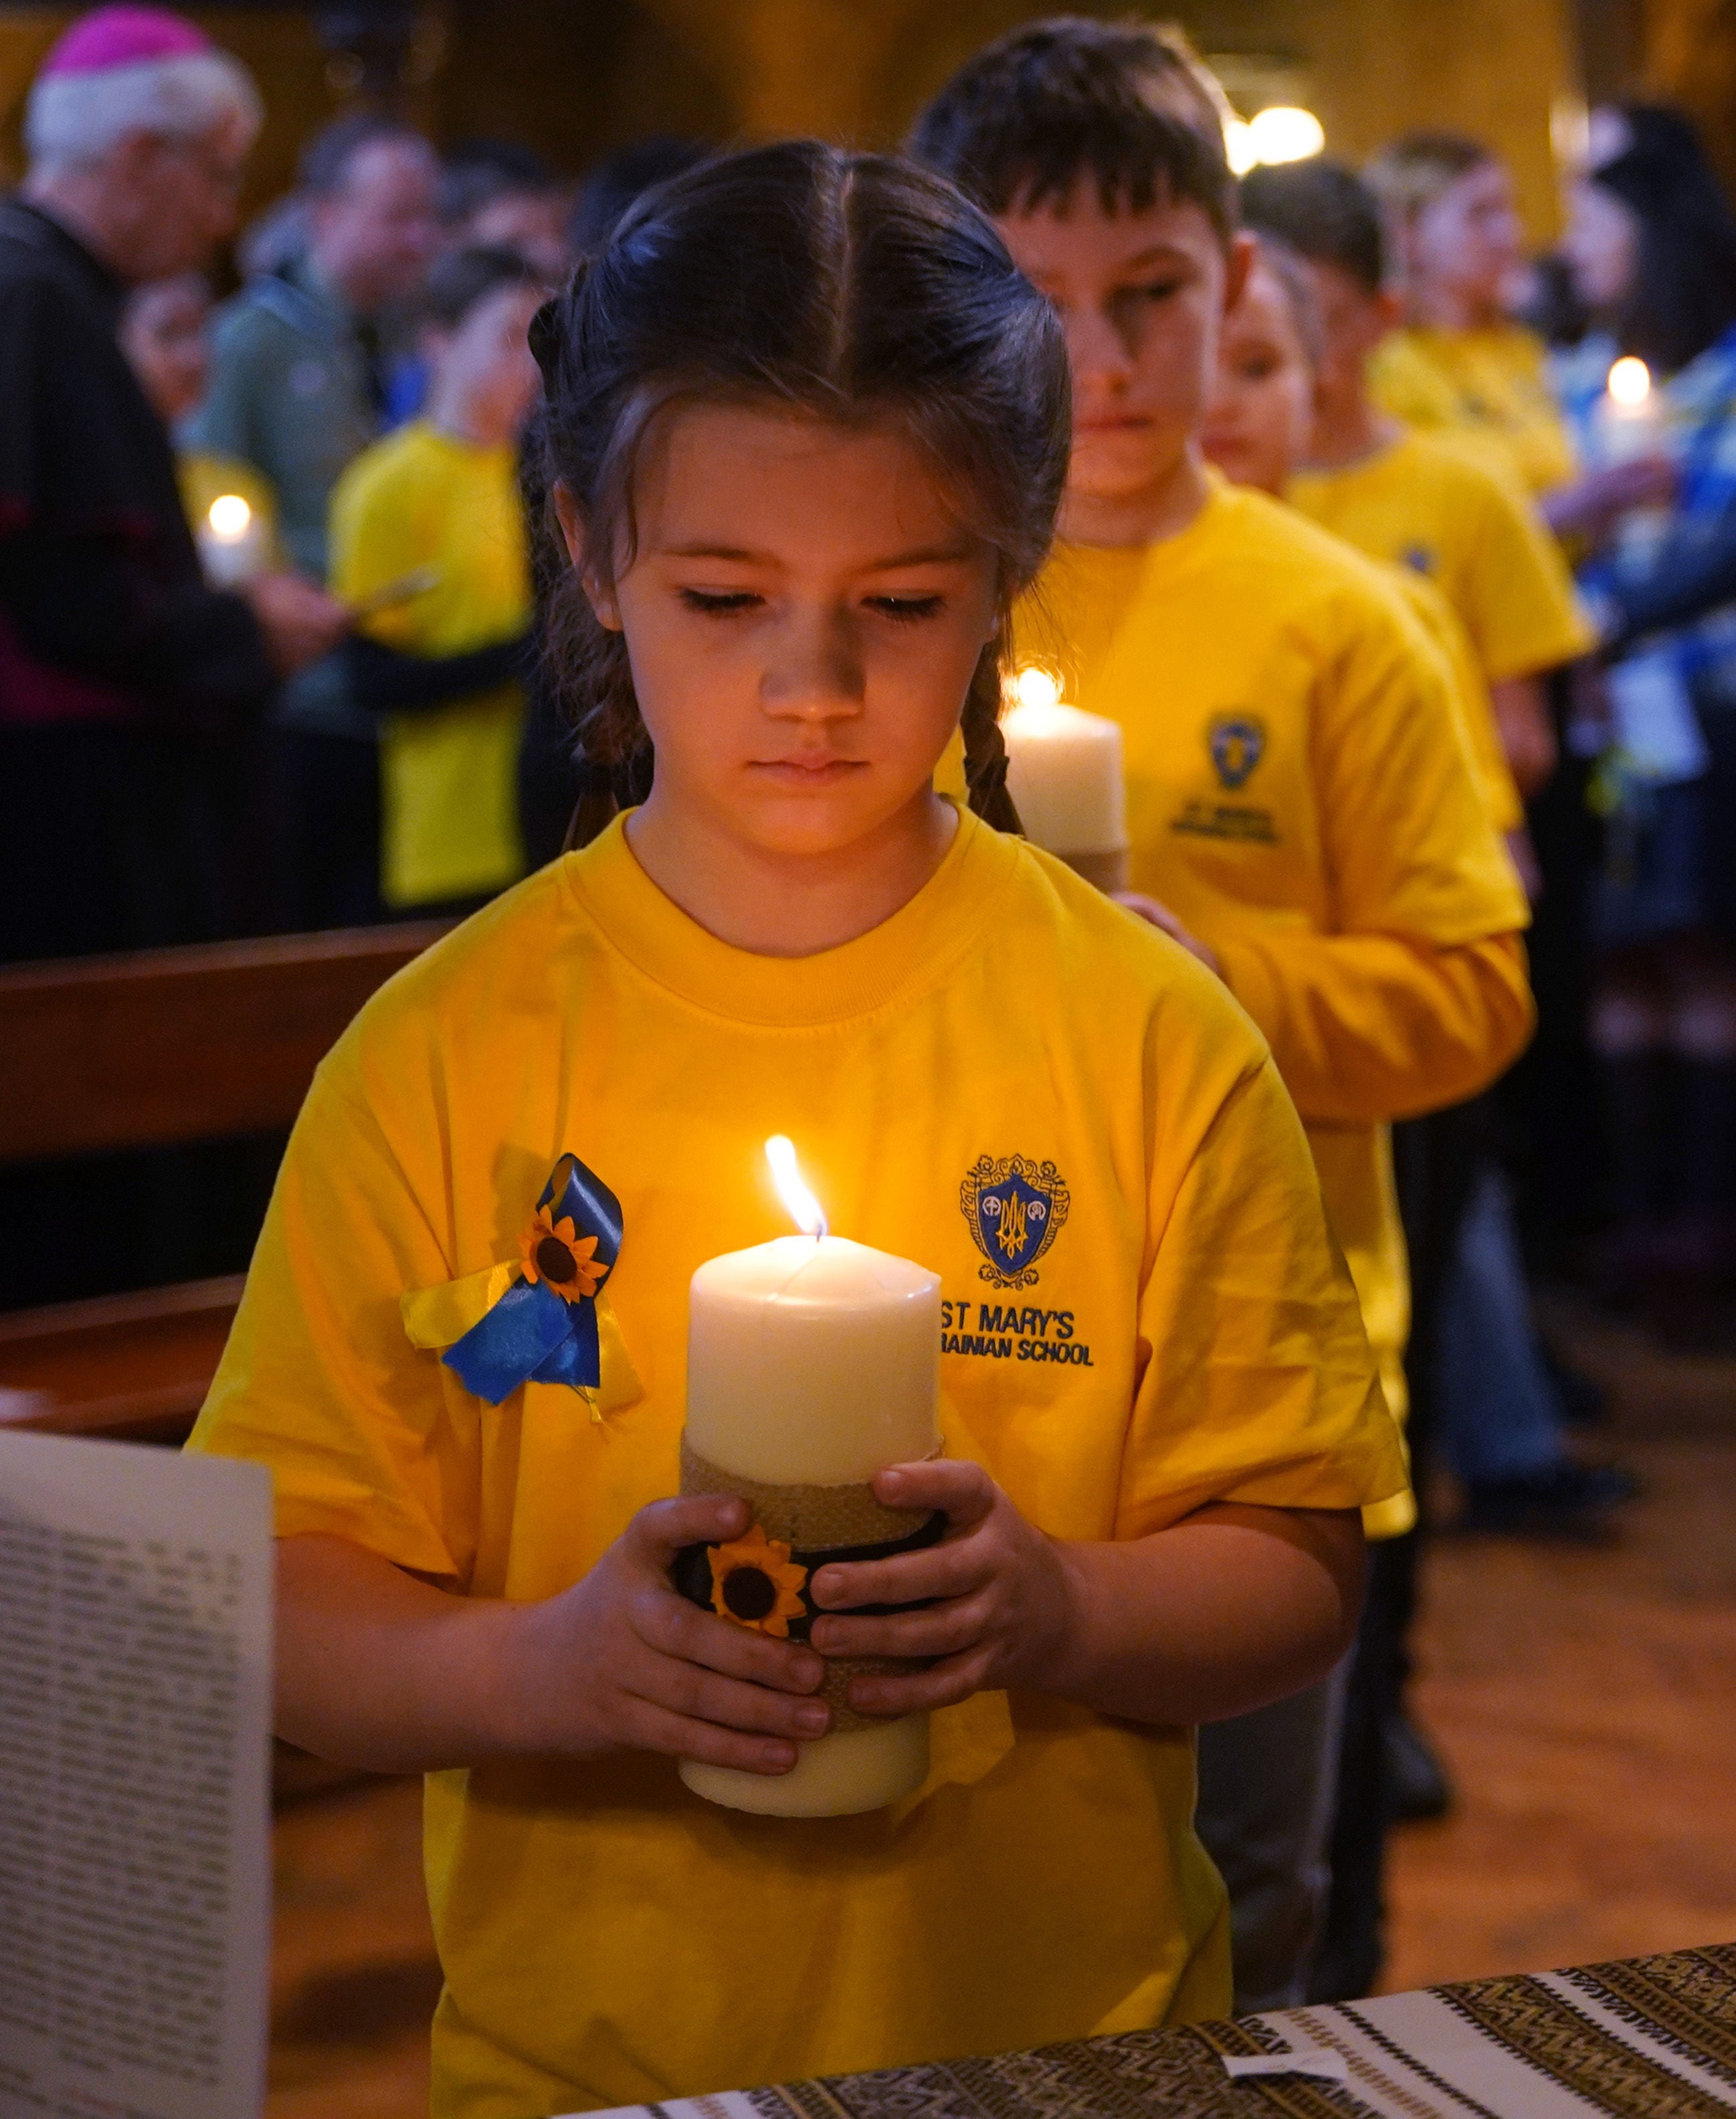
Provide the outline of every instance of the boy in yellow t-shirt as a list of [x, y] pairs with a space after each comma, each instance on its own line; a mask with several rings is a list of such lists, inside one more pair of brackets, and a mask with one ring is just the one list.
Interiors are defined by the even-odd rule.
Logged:
[[1507, 170], [1491, 150], [1474, 139], [1447, 132], [1418, 132], [1394, 143], [1367, 165], [1367, 177], [1386, 211], [1404, 313], [1404, 326], [1386, 337], [1371, 364], [1370, 387], [1381, 408], [1411, 426], [1451, 432], [1511, 468], [1539, 497], [1572, 484], [1577, 466], [1567, 427], [1548, 386], [1543, 341], [1504, 312], [1507, 286], [1523, 256], [1523, 234]]
[[[1070, 700], [1117, 721], [1124, 735], [1132, 882], [1151, 912], [1213, 964], [1265, 1035], [1309, 1133], [1330, 1220], [1349, 1264], [1391, 1404], [1401, 1407], [1409, 1290], [1386, 1130], [1391, 1120], [1461, 1100], [1499, 1073], [1528, 1036], [1532, 1015], [1519, 935], [1527, 916], [1522, 893], [1489, 822], [1442, 667], [1390, 585], [1370, 563], [1264, 495], [1231, 489], [1202, 466], [1199, 437], [1214, 373], [1218, 322], [1248, 268], [1216, 104], [1177, 46], [1157, 31], [1062, 17], [1013, 33], [965, 65], [917, 123], [914, 151], [971, 190], [1066, 322], [1074, 381], [1074, 440], [1061, 545], [1019, 619], [1019, 649], [1055, 666]], [[1261, 1969], [1237, 1988], [1243, 2005], [1300, 1997], [1319, 1880], [1289, 1872], [1238, 1892], [1238, 1961]], [[1330, 1772], [1331, 1702], [1323, 1693], [1313, 1727], [1291, 1731], [1297, 1774], [1274, 1804]], [[1404, 1530], [1410, 1512], [1390, 1509], [1371, 1526], [1379, 1534]]]
[[[1293, 467], [1305, 458], [1315, 429], [1316, 366], [1322, 355], [1324, 333], [1307, 265], [1297, 253], [1264, 235], [1238, 299], [1225, 320], [1219, 343], [1217, 378], [1202, 439], [1205, 459], [1235, 485], [1283, 498], [1293, 484]], [[1386, 573], [1441, 657], [1492, 823], [1509, 837], [1523, 825], [1525, 810], [1502, 746], [1490, 691], [1464, 624], [1428, 575], [1395, 561]]]
[[516, 474], [515, 443], [537, 384], [525, 332], [542, 294], [513, 253], [474, 248], [449, 254], [432, 271], [426, 296], [429, 392], [425, 412], [358, 457], [335, 488], [331, 513], [331, 579], [334, 592], [365, 613], [347, 651], [355, 696], [382, 715], [382, 891], [393, 909], [465, 909], [518, 878], [525, 866], [517, 815], [516, 767], [525, 702], [517, 675], [527, 650], [531, 600], [526, 532]]
[[1385, 247], [1379, 205], [1371, 190], [1347, 167], [1321, 160], [1251, 173], [1242, 187], [1243, 218], [1297, 253], [1312, 282], [1323, 341], [1314, 378], [1315, 424], [1307, 454], [1284, 489], [1291, 503], [1373, 557], [1412, 568], [1436, 583], [1464, 626], [1491, 694], [1511, 766], [1524, 795], [1536, 794], [1553, 770], [1555, 743], [1542, 682], [1543, 674], [1588, 651], [1594, 641], [1558, 546], [1516, 483], [1432, 435], [1407, 429], [1374, 402], [1368, 387], [1368, 364], [1391, 331], [1399, 305], [1386, 288]]
[[[647, 801], [488, 907], [387, 986], [325, 1062], [298, 1125], [196, 1446], [269, 1461], [279, 1505], [278, 1727], [317, 1753], [429, 1775], [427, 1873], [445, 1984], [434, 2026], [437, 2119], [523, 2119], [1187, 2019], [1228, 2005], [1223, 1890], [1193, 1835], [1193, 1724], [1311, 1684], [1343, 1654], [1359, 1597], [1362, 1507], [1404, 1491], [1403, 1458], [1295, 1118], [1263, 1040], [1214, 978], [1052, 861], [933, 795], [935, 763], [961, 726], [974, 800], [992, 813], [1005, 766], [996, 721], [1010, 604], [1042, 563], [1064, 472], [1066, 355], [1055, 318], [954, 190], [898, 161], [794, 142], [715, 160], [659, 189], [537, 319], [550, 484], [573, 566], [552, 591], [564, 684], [592, 767], [648, 777]], [[770, 1134], [791, 1134], [838, 1232], [936, 1274], [942, 1458], [887, 1467], [872, 1497], [947, 1528], [921, 1550], [778, 1563], [799, 1612], [737, 1610], [671, 1579], [685, 1548], [752, 1542], [747, 1501], [700, 1490], [679, 1500], [689, 1277], [702, 1262], [787, 1231], [759, 1166]], [[775, 1779], [833, 1726], [822, 1658], [898, 1660], [833, 1676], [852, 1715], [933, 1714], [929, 1778], [897, 1803], [848, 1816], [755, 1816], [700, 1799], [677, 1776], [682, 1760]]]

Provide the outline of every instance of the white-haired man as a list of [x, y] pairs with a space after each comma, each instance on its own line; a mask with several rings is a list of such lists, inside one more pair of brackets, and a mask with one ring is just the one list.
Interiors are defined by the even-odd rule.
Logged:
[[226, 925], [219, 849], [230, 827], [217, 797], [230, 737], [262, 708], [277, 678], [327, 650], [345, 629], [345, 614], [320, 589], [292, 575], [270, 576], [233, 595], [206, 586], [179, 499], [169, 442], [116, 341], [121, 300], [129, 285], [200, 266], [232, 225], [242, 161], [260, 123], [258, 97], [245, 71], [183, 18], [154, 8], [112, 6], [80, 18], [51, 51], [32, 90], [25, 121], [30, 169], [21, 193], [0, 204], [0, 962], [202, 939]]

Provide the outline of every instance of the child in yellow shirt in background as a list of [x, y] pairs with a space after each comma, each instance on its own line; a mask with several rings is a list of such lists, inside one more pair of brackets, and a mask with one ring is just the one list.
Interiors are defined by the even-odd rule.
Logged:
[[[1042, 563], [1065, 475], [1067, 367], [1057, 320], [957, 192], [903, 163], [796, 142], [713, 160], [648, 195], [534, 327], [547, 390], [545, 469], [572, 563], [553, 611], [587, 754], [599, 771], [652, 763], [647, 800], [468, 921], [379, 994], [323, 1066], [296, 1129], [196, 1447], [262, 1457], [274, 1468], [279, 1530], [279, 1727], [320, 1755], [429, 1775], [427, 1868], [446, 1987], [436, 2016], [434, 2107], [440, 2119], [515, 2119], [994, 2049], [1213, 2014], [1229, 2000], [1223, 1889], [1193, 1835], [1193, 1724], [1318, 1681], [1352, 1637], [1361, 1568], [1359, 1509], [1404, 1491], [1404, 1463], [1294, 1114], [1263, 1041], [1214, 977], [1052, 860], [934, 795], [933, 769], [960, 724], [976, 804], [1005, 813], [998, 712], [1011, 605]], [[669, 1575], [679, 1550], [745, 1534], [745, 1504], [676, 1491], [689, 1279], [699, 1263], [785, 1231], [759, 1172], [763, 1141], [791, 1134], [838, 1232], [927, 1265], [942, 1279], [941, 1418], [948, 1457], [883, 1472], [877, 1498], [949, 1518], [939, 1546], [815, 1574], [810, 1646], [683, 1601]], [[930, 1780], [896, 1806], [838, 1819], [754, 1818], [700, 1801], [677, 1778], [683, 1758], [776, 1776], [829, 1726], [822, 1655], [932, 1658], [919, 1672], [852, 1678], [852, 1711], [935, 1713]], [[571, 1291], [571, 1337], [483, 1380], [450, 1342], [485, 1328], [522, 1257]], [[538, 1194], [564, 1154], [580, 1159], [586, 1236], [536, 1219]], [[982, 1190], [1045, 1208], [1014, 1250], [988, 1239]]]
[[1372, 160], [1365, 174], [1386, 209], [1404, 322], [1386, 338], [1371, 364], [1370, 389], [1381, 408], [1413, 428], [1446, 430], [1487, 450], [1492, 461], [1509, 465], [1533, 494], [1541, 496], [1573, 483], [1577, 466], [1568, 431], [1548, 383], [1544, 343], [1506, 313], [1509, 290], [1523, 257], [1523, 231], [1508, 171], [1497, 155], [1474, 138], [1442, 132], [1421, 131], [1404, 137]]
[[[1401, 1406], [1409, 1291], [1386, 1132], [1390, 1120], [1460, 1100], [1496, 1075], [1523, 1044], [1532, 1019], [1521, 946], [1525, 898], [1488, 818], [1441, 663], [1379, 569], [1265, 495], [1230, 489], [1201, 464], [1199, 436], [1214, 375], [1218, 323], [1247, 270], [1216, 103], [1181, 50], [1154, 30], [1064, 18], [1015, 31], [965, 65], [917, 122], [914, 152], [964, 185], [994, 216], [1015, 258], [1063, 317], [1074, 374], [1075, 442], [1058, 551], [1019, 618], [1020, 652], [1051, 663], [1073, 702], [1115, 720], [1124, 731], [1132, 881], [1154, 914], [1214, 966], [1265, 1034], [1309, 1132], [1330, 1222], [1348, 1259], [1391, 1403]], [[1325, 1686], [1284, 1713], [1283, 1732], [1241, 1731], [1234, 1777], [1238, 1999], [1253, 2005], [1300, 1997], [1322, 1880], [1297, 1873], [1297, 1816], [1330, 1791], [1334, 1694]], [[1392, 1509], [1371, 1527], [1390, 1535], [1411, 1519]], [[1280, 1787], [1261, 1778], [1281, 1747]]]
[[1511, 289], [1523, 260], [1523, 234], [1506, 166], [1482, 143], [1460, 135], [1422, 131], [1399, 140], [1370, 162], [1364, 174], [1383, 206], [1403, 326], [1383, 337], [1368, 366], [1368, 389], [1375, 404], [1407, 425], [1432, 433], [1516, 481], [1537, 500], [1545, 522], [1560, 538], [1600, 537], [1623, 510], [1671, 498], [1674, 476], [1667, 459], [1654, 455], [1581, 475], [1567, 425], [1550, 385], [1543, 340], [1506, 313]]
[[1323, 160], [1252, 172], [1242, 186], [1244, 221], [1279, 239], [1301, 257], [1312, 283], [1324, 338], [1315, 374], [1313, 438], [1283, 494], [1291, 503], [1373, 557], [1412, 568], [1435, 582], [1465, 627], [1493, 703], [1510, 764], [1524, 796], [1536, 794], [1553, 770], [1556, 747], [1542, 677], [1590, 650], [1594, 634], [1577, 604], [1562, 551], [1516, 483], [1435, 436], [1405, 427], [1371, 397], [1367, 370], [1395, 325], [1399, 304], [1387, 288], [1380, 204], [1351, 169]]
[[[1397, 1162], [1416, 1286], [1417, 1312], [1408, 1356], [1413, 1472], [1422, 1486], [1443, 1441], [1475, 1505], [1488, 1505], [1481, 1457], [1527, 1465], [1527, 1478], [1563, 1513], [1576, 1507], [1587, 1519], [1626, 1495], [1621, 1474], [1576, 1464], [1568, 1454], [1529, 1319], [1524, 1264], [1509, 1225], [1491, 1207], [1488, 1183], [1493, 1168], [1484, 1134], [1471, 1108], [1426, 1117], [1399, 1129]], [[1266, 492], [1280, 493], [1314, 431], [1316, 363], [1323, 337], [1311, 273], [1302, 259], [1265, 236], [1244, 290], [1226, 322], [1206, 449], [1228, 475]], [[1443, 1772], [1404, 1705], [1408, 1634], [1414, 1609], [1418, 1537], [1414, 1532], [1386, 1549], [1365, 1627], [1365, 1656], [1381, 1608], [1393, 1662], [1386, 1687], [1387, 1723], [1372, 1759], [1353, 1741], [1343, 1753], [1339, 1816], [1332, 1847], [1332, 1886], [1321, 1963], [1371, 1963], [1380, 1922], [1381, 1832], [1372, 1801], [1383, 1769], [1402, 1815], [1437, 1815], [1451, 1799]], [[1419, 575], [1395, 570], [1451, 661], [1462, 695], [1495, 744], [1493, 714], [1465, 632], [1437, 590]], [[1446, 1397], [1439, 1379], [1444, 1315], [1450, 1311], [1452, 1328], [1502, 1407], [1534, 1401], [1537, 1410], [1514, 1430], [1484, 1438], [1465, 1431], [1485, 1407], [1461, 1389]], [[1498, 1287], [1489, 1287], [1466, 1245], [1502, 1259]], [[1496, 807], [1516, 799], [1510, 776], [1492, 791]], [[1497, 744], [1493, 764], [1506, 776]]]
[[[1288, 501], [1297, 483], [1292, 467], [1304, 461], [1316, 429], [1317, 379], [1329, 341], [1305, 259], [1288, 246], [1261, 235], [1241, 294], [1226, 317], [1219, 341], [1216, 382], [1202, 435], [1204, 458], [1233, 484]], [[1523, 803], [1505, 751], [1491, 692], [1464, 623], [1427, 572], [1394, 559], [1388, 577], [1439, 653], [1489, 814], [1498, 832], [1511, 836], [1523, 827]]]
[[333, 592], [364, 611], [374, 599], [389, 599], [363, 620], [348, 649], [354, 696], [382, 715], [382, 891], [395, 910], [466, 910], [522, 874], [524, 859], [518, 821], [516, 772], [525, 701], [518, 674], [527, 650], [531, 598], [527, 536], [517, 478], [516, 443], [538, 384], [525, 332], [544, 291], [512, 251], [474, 248], [449, 253], [432, 269], [425, 298], [429, 393], [425, 412], [362, 453], [347, 469], [332, 497], [330, 568]]

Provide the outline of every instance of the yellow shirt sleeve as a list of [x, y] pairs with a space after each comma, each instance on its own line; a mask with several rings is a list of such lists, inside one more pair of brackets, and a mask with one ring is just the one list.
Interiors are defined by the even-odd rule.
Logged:
[[1232, 990], [1266, 1036], [1297, 1108], [1307, 1120], [1368, 1124], [1416, 1115], [1463, 1100], [1493, 1080], [1525, 1046], [1534, 1019], [1522, 951], [1515, 938], [1528, 922], [1523, 892], [1491, 821], [1438, 654], [1390, 591], [1381, 589], [1386, 619], [1364, 603], [1344, 613], [1344, 638], [1320, 679], [1313, 752], [1325, 868], [1334, 882], [1335, 932], [1285, 931], [1228, 911], [1203, 931]]
[[1580, 606], [1562, 549], [1537, 514], [1527, 495], [1492, 475], [1481, 485], [1482, 505], [1466, 538], [1458, 579], [1460, 608], [1485, 677], [1492, 684], [1535, 675], [1582, 656], [1595, 644], [1594, 632]]
[[1492, 823], [1503, 837], [1525, 823], [1524, 804], [1506, 756], [1489, 689], [1465, 628], [1451, 606], [1430, 581], [1403, 568], [1395, 569], [1395, 578], [1422, 626], [1439, 650], [1449, 672], [1455, 702]]
[[1268, 1057], [1242, 1074], [1205, 1129], [1168, 1207], [1152, 1268], [1141, 1294], [1138, 1325], [1142, 1363], [1127, 1446], [1115, 1535], [1144, 1537], [1215, 1499], [1278, 1507], [1345, 1509], [1388, 1500], [1409, 1491], [1404, 1448], [1376, 1380], [1354, 1294], [1325, 1230], [1314, 1164], [1293, 1105]]
[[[397, 437], [390, 437], [360, 455], [346, 470], [333, 492], [329, 513], [328, 571], [332, 594], [346, 602], [360, 603], [429, 563], [438, 547], [437, 526], [429, 519], [424, 487], [408, 473], [414, 466]], [[415, 652], [423, 646], [422, 608], [425, 596], [389, 605], [362, 621], [361, 632], [402, 652]]]
[[481, 1404], [454, 1385], [436, 1355], [412, 1347], [399, 1308], [402, 1291], [438, 1286], [454, 1277], [427, 1216], [374, 1114], [339, 1083], [328, 1061], [315, 1081], [289, 1144], [229, 1342], [189, 1447], [261, 1459], [273, 1468], [278, 1536], [317, 1532], [344, 1538], [406, 1569], [463, 1586], [475, 1556]]

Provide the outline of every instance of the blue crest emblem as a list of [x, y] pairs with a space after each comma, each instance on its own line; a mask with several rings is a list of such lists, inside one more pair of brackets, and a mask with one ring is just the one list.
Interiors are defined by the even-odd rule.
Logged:
[[1240, 790], [1251, 777], [1263, 756], [1266, 737], [1263, 721], [1251, 715], [1218, 716], [1210, 725], [1208, 739], [1209, 753], [1222, 786], [1232, 792]]
[[986, 1262], [978, 1269], [981, 1278], [1000, 1287], [1024, 1287], [1037, 1281], [1037, 1266], [1066, 1219], [1070, 1196], [1053, 1162], [1014, 1156], [996, 1160], [983, 1155], [968, 1173], [961, 1185], [960, 1205], [973, 1240]]

